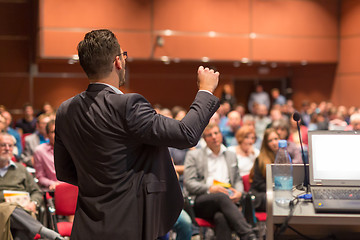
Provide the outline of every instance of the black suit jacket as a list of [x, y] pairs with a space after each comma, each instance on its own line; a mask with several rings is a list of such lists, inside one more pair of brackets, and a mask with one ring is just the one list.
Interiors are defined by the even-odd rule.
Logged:
[[183, 198], [168, 150], [169, 146], [179, 148], [188, 148], [196, 145], [202, 133], [210, 118], [220, 105], [217, 98], [206, 92], [198, 92], [194, 101], [188, 113], [183, 120], [179, 121], [157, 114], [148, 101], [139, 94], [117, 94], [109, 87], [103, 84], [90, 84], [86, 91], [66, 101], [59, 107], [56, 118], [55, 163], [57, 179], [79, 186], [79, 193], [77, 206], [71, 239], [153, 239], [165, 234], [173, 226], [183, 206]]

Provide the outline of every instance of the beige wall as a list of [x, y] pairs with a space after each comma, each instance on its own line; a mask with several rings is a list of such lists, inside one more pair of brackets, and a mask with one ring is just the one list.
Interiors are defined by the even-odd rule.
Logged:
[[[0, 26], [7, 37], [0, 36], [0, 84], [5, 87], [0, 96], [0, 104], [4, 104], [11, 108], [20, 108], [25, 101], [32, 100], [38, 109], [44, 101], [48, 101], [57, 107], [63, 100], [85, 89], [87, 85], [87, 81], [78, 64], [68, 65], [66, 60], [76, 53], [76, 46], [86, 32], [95, 28], [110, 28], [115, 32], [123, 48], [128, 51], [132, 59], [128, 64], [128, 84], [123, 90], [127, 92], [139, 92], [149, 99], [151, 103], [158, 103], [170, 107], [176, 104], [186, 106], [190, 104], [196, 89], [196, 68], [201, 64], [216, 67], [221, 73], [221, 83], [230, 82], [246, 89], [239, 91], [238, 99], [244, 101], [251, 88], [239, 80], [264, 81], [268, 79], [287, 79], [288, 85], [294, 91], [292, 97], [298, 107], [303, 100], [318, 101], [332, 99], [336, 104], [357, 105], [356, 94], [359, 70], [357, 66], [360, 41], [357, 25], [359, 16], [359, 3], [355, 0], [331, 0], [221, 0], [174, 0], [170, 1], [156, 0], [107, 0], [105, 5], [103, 0], [86, 1], [82, 0], [57, 2], [40, 0], [38, 6], [29, 0], [24, 0], [17, 3], [1, 3], [0, 23], [9, 22]], [[239, 61], [244, 58], [254, 61], [252, 65], [242, 64], [237, 68], [233, 66], [233, 61]], [[155, 36], [163, 36], [165, 46], [154, 48]], [[34, 71], [32, 79], [29, 68], [32, 62], [37, 64], [38, 72]], [[259, 74], [258, 68], [266, 66], [270, 71], [265, 75]], [[167, 65], [158, 60], [165, 55], [172, 61]], [[36, 13], [39, 8], [39, 29], [32, 16]], [[207, 63], [201, 63], [201, 57], [208, 57], [211, 61]], [[169, 36], [164, 35], [166, 29], [173, 30], [173, 35]], [[215, 31], [216, 37], [209, 37], [209, 31]], [[271, 68], [270, 63], [277, 63], [277, 68]], [[220, 87], [215, 94], [220, 95]]]
[[359, 26], [360, 18], [360, 1], [352, 0], [343, 0], [341, 7], [340, 34], [340, 42], [339, 53], [340, 51], [339, 63], [336, 74], [331, 97], [332, 101], [336, 104], [350, 105], [360, 106], [360, 100], [359, 96], [360, 86], [360, 30]]

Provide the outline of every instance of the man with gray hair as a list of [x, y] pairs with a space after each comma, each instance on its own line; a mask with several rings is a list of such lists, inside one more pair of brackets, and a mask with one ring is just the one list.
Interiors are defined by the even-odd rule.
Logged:
[[[7, 133], [0, 133], [0, 181], [1, 179], [0, 188], [1, 193], [0, 196], [0, 211], [8, 213], [7, 216], [10, 220], [1, 219], [3, 223], [9, 222], [11, 221], [11, 226], [7, 226], [7, 230], [10, 227], [12, 233], [15, 240], [33, 239], [37, 235], [50, 239], [56, 240], [57, 239], [63, 239], [59, 234], [45, 227], [26, 212], [35, 213], [43, 197], [39, 188], [33, 178], [22, 164], [16, 163], [11, 160], [13, 156], [12, 150], [15, 144], [13, 136]], [[7, 202], [3, 192], [8, 191], [17, 191], [29, 193], [29, 201], [25, 201], [22, 206], [22, 208]], [[6, 226], [0, 226], [1, 230]]]
[[353, 113], [350, 117], [350, 123], [345, 129], [345, 131], [359, 131], [360, 129], [360, 113], [357, 112]]

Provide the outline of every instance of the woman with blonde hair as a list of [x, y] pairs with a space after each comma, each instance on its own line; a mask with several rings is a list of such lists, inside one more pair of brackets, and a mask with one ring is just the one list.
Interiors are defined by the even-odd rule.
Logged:
[[233, 152], [236, 153], [240, 175], [243, 176], [249, 174], [254, 164], [256, 158], [259, 154], [260, 151], [254, 147], [254, 145], [256, 138], [255, 131], [253, 127], [251, 126], [244, 126], [242, 127], [236, 131], [235, 137], [237, 141], [238, 145], [228, 147], [228, 150]]
[[256, 159], [253, 167], [250, 172], [250, 181], [251, 185], [250, 190], [255, 197], [254, 206], [257, 211], [266, 211], [266, 165], [274, 163], [275, 157], [278, 150], [278, 142], [280, 139], [278, 134], [276, 130], [272, 128], [268, 128], [265, 132], [259, 155]]

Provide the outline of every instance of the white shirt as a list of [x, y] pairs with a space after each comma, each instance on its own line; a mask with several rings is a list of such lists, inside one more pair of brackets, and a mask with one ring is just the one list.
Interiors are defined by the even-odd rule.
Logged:
[[260, 152], [257, 148], [253, 147], [254, 153], [252, 153], [248, 156], [244, 156], [237, 154], [236, 149], [237, 146], [230, 146], [232, 147], [228, 147], [228, 151], [234, 152], [235, 153], [237, 157], [238, 165], [240, 176], [243, 176], [249, 174], [254, 164], [255, 160], [258, 156]]
[[208, 177], [206, 181], [207, 186], [209, 187], [213, 185], [213, 181], [216, 180], [225, 183], [230, 183], [229, 173], [225, 158], [225, 154], [223, 153], [228, 149], [223, 145], [221, 145], [220, 151], [218, 155], [215, 155], [212, 151], [212, 150], [207, 147], [206, 146], [206, 151], [208, 162]]

